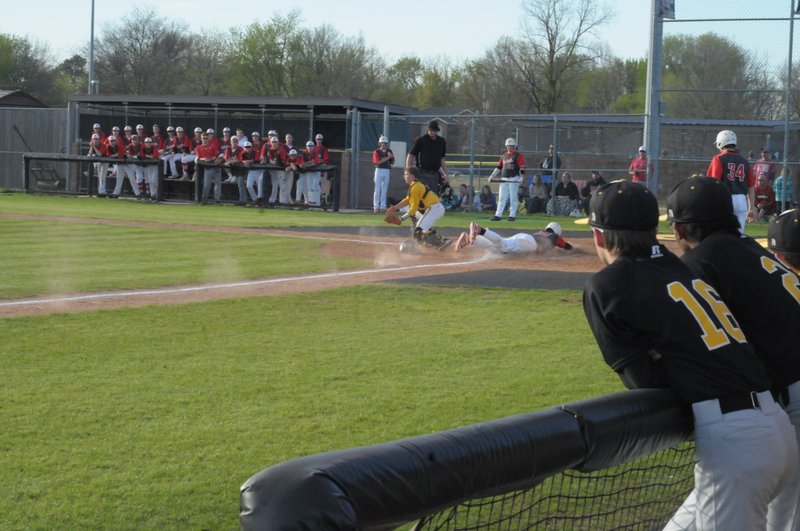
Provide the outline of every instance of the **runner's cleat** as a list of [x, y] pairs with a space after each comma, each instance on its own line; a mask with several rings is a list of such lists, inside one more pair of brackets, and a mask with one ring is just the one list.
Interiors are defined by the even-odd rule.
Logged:
[[469, 234], [466, 232], [462, 232], [457, 240], [455, 244], [455, 250], [456, 252], [470, 244], [469, 239]]
[[474, 221], [470, 223], [468, 239], [470, 244], [474, 244], [476, 239], [479, 234], [480, 236], [481, 227]]

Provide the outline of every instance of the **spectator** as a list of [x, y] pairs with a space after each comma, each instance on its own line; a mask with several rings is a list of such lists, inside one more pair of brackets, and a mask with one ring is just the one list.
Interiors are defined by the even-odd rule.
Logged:
[[554, 172], [560, 169], [562, 165], [562, 162], [560, 158], [555, 152], [554, 145], [550, 144], [548, 148], [548, 155], [543, 159], [539, 165], [542, 180], [547, 185], [552, 186], [554, 174]]
[[739, 221], [740, 225], [740, 231], [744, 236], [746, 222], [755, 220], [754, 193], [755, 180], [749, 162], [740, 154], [736, 144], [737, 140], [736, 134], [730, 130], [722, 130], [717, 135], [715, 144], [720, 153], [713, 157], [707, 170], [706, 175], [724, 183], [731, 194], [734, 213]]
[[452, 188], [449, 183], [443, 185], [442, 191], [440, 195], [440, 201], [446, 210], [452, 210], [457, 203], [455, 196], [453, 194]]
[[767, 240], [770, 251], [787, 266], [792, 268], [795, 273], [800, 273], [800, 210], [796, 208], [785, 211], [770, 221]]
[[486, 228], [481, 227], [474, 221], [470, 223], [469, 230], [461, 233], [454, 246], [455, 252], [459, 251], [468, 245], [473, 245], [504, 254], [519, 253], [545, 252], [555, 247], [570, 251], [574, 246], [561, 237], [561, 226], [555, 222], [549, 223], [545, 229], [532, 234], [524, 233], [518, 233], [508, 237], [504, 237]]
[[374, 176], [373, 211], [377, 213], [385, 211], [387, 204], [387, 196], [390, 179], [391, 167], [394, 163], [395, 158], [393, 152], [389, 147], [388, 140], [386, 136], [381, 135], [378, 140], [379, 146], [373, 151], [372, 161], [375, 167]]
[[[647, 180], [648, 160], [645, 146], [640, 146], [637, 157], [632, 160], [629, 166], [629, 173], [632, 177], [632, 182], [643, 184], [645, 184]], [[654, 171], [654, 166], [651, 162], [650, 167], [650, 171], [652, 175]]]
[[755, 197], [755, 210], [756, 212], [755, 221], [760, 222], [767, 222], [770, 216], [776, 212], [776, 204], [775, 193], [769, 181], [768, 173], [762, 173], [757, 177], [756, 186], [754, 191]]
[[520, 208], [524, 209], [528, 198], [527, 191], [526, 187], [520, 184], [517, 191], [517, 195], [518, 211]]
[[766, 175], [770, 184], [773, 183], [777, 175], [777, 166], [771, 159], [771, 154], [767, 148], [761, 148], [761, 158], [756, 161], [752, 166], [754, 176], [757, 180], [760, 175]]
[[561, 174], [560, 182], [556, 186], [553, 196], [547, 204], [547, 215], [567, 216], [572, 215], [574, 211], [577, 211], [578, 205], [579, 193], [576, 184], [572, 182], [570, 172], [566, 171]]
[[439, 193], [440, 185], [447, 182], [449, 178], [449, 173], [445, 159], [447, 148], [446, 140], [439, 135], [440, 128], [437, 120], [433, 120], [428, 123], [427, 133], [417, 138], [414, 143], [406, 158], [406, 167], [418, 167], [421, 171], [421, 182], [435, 193]]
[[607, 183], [598, 170], [593, 170], [591, 174], [591, 180], [581, 189], [580, 193], [581, 199], [580, 204], [587, 216], [589, 212], [589, 204], [591, 197], [600, 186], [601, 186]]
[[505, 152], [501, 155], [496, 167], [490, 177], [490, 182], [500, 182], [498, 205], [495, 214], [491, 221], [500, 221], [507, 204], [509, 209], [508, 221], [515, 221], [518, 208], [517, 193], [525, 168], [525, 159], [519, 152], [514, 138], [508, 138], [505, 142]]
[[466, 183], [459, 184], [459, 192], [457, 198], [458, 204], [458, 208], [463, 211], [472, 211], [473, 209], [472, 192], [471, 194], [468, 187]]
[[541, 176], [538, 174], [534, 174], [528, 192], [528, 198], [526, 201], [526, 210], [529, 214], [545, 212], [547, 202], [549, 198], [550, 191], [547, 185], [542, 180]]
[[[781, 211], [791, 207], [796, 202], [793, 193], [793, 181], [791, 177], [792, 173], [790, 168], [786, 167], [780, 176], [778, 176], [775, 180], [773, 188], [776, 201]], [[785, 195], [784, 192], [784, 185], [785, 187]]]
[[481, 211], [493, 211], [497, 209], [497, 204], [495, 196], [491, 189], [488, 185], [484, 185], [480, 194], [479, 193], [480, 207]]

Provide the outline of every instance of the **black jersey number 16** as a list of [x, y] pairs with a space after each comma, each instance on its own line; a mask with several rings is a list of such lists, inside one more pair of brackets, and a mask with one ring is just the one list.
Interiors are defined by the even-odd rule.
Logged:
[[713, 350], [729, 344], [732, 339], [740, 343], [746, 343], [744, 334], [727, 306], [720, 298], [712, 286], [699, 279], [693, 279], [692, 284], [693, 291], [705, 301], [713, 314], [713, 318], [706, 310], [691, 291], [683, 284], [679, 282], [673, 282], [667, 285], [668, 294], [675, 302], [681, 302], [692, 315], [702, 330], [702, 338], [708, 349]]

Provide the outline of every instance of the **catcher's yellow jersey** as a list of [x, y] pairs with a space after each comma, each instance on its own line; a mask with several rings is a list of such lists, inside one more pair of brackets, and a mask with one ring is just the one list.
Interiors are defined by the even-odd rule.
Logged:
[[421, 182], [415, 180], [409, 188], [406, 200], [409, 207], [408, 214], [409, 216], [413, 216], [418, 210], [423, 210], [423, 211], [432, 205], [439, 202], [439, 197]]

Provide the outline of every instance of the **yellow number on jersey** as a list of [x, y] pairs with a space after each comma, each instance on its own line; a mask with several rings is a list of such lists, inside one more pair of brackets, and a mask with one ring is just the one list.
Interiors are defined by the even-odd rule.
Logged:
[[766, 256], [761, 256], [761, 262], [762, 268], [770, 274], [777, 273], [781, 274], [782, 283], [786, 291], [790, 293], [798, 304], [800, 304], [800, 280], [796, 274], [782, 264]]
[[[717, 320], [716, 323], [689, 289], [679, 282], [673, 282], [667, 285], [667, 290], [670, 296], [674, 301], [682, 303], [690, 312], [702, 330], [702, 338], [708, 349], [713, 350], [729, 344], [731, 339], [741, 343], [746, 342], [744, 334], [725, 303], [721, 301], [715, 290], [705, 282], [699, 279], [694, 279], [691, 286], [709, 306]], [[718, 327], [717, 323], [723, 325]]]

